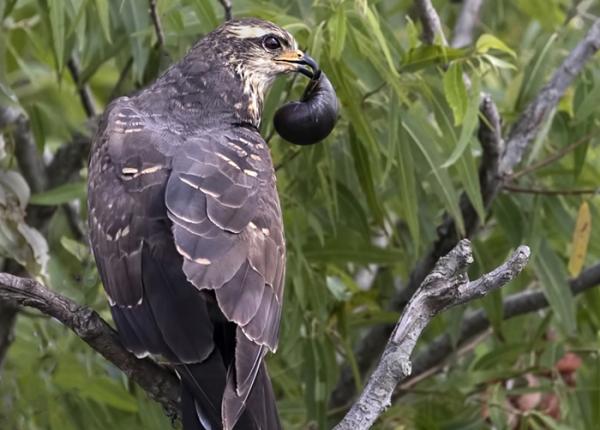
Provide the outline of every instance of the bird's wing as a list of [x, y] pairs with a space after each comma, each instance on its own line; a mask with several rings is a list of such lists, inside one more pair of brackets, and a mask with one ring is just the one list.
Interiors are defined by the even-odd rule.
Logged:
[[[228, 320], [237, 325], [235, 360], [235, 391], [226, 391], [224, 399], [224, 420], [228, 418], [227, 405], [245, 401], [253, 384], [267, 348], [274, 351], [277, 344], [282, 301], [285, 254], [281, 215], [273, 168], [268, 149], [258, 133], [241, 128], [229, 131], [216, 131], [208, 135], [186, 141], [173, 157], [172, 170], [167, 183], [165, 198], [168, 215], [173, 224], [173, 233], [177, 250], [184, 257], [183, 270], [189, 281], [198, 289], [214, 291], [219, 308]], [[239, 413], [234, 411], [231, 419], [236, 420]]]
[[198, 362], [204, 360], [214, 348], [213, 329], [205, 295], [198, 294], [187, 281], [181, 270], [181, 259], [174, 246], [163, 193], [171, 170], [170, 157], [160, 149], [167, 146], [177, 147], [181, 141], [177, 135], [150, 127], [147, 117], [138, 113], [125, 98], [109, 107], [97, 134], [90, 161], [89, 200], [91, 242], [99, 269], [121, 337], [129, 349], [139, 355], [159, 354], [175, 362]]

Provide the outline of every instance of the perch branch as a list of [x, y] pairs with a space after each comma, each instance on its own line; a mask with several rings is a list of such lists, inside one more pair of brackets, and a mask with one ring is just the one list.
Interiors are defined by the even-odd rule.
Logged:
[[[468, 314], [462, 321], [458, 340], [455, 344], [447, 333], [439, 336], [429, 343], [425, 349], [417, 355], [413, 361], [413, 373], [400, 388], [407, 387], [413, 384], [423, 374], [428, 373], [447, 359], [455, 349], [467, 344], [490, 327], [490, 323], [484, 310], [480, 309]], [[512, 294], [503, 300], [503, 316], [505, 320], [543, 309], [549, 306], [545, 293], [542, 289], [534, 289]], [[592, 288], [600, 286], [600, 263], [585, 270], [577, 277], [568, 281], [569, 286], [573, 295], [578, 295]]]
[[433, 270], [425, 279], [404, 310], [392, 334], [379, 363], [372, 374], [363, 392], [342, 421], [336, 426], [334, 430], [357, 430], [368, 429], [389, 405], [396, 385], [411, 374], [411, 362], [410, 357], [420, 335], [435, 315], [445, 310], [481, 297], [493, 290], [501, 287], [516, 277], [523, 269], [528, 262], [530, 251], [526, 246], [520, 246], [505, 263], [475, 281], [469, 282], [465, 271], [473, 261], [472, 251], [470, 242], [464, 238], [449, 253], [438, 261]]
[[22, 278], [5, 273], [0, 273], [0, 299], [15, 306], [25, 306], [34, 308], [54, 318], [70, 329], [91, 347], [116, 366], [148, 393], [151, 398], [162, 405], [169, 416], [175, 418], [179, 416], [179, 382], [173, 373], [162, 367], [150, 359], [139, 359], [125, 349], [120, 342], [115, 331], [94, 311], [52, 291], [33, 279]]

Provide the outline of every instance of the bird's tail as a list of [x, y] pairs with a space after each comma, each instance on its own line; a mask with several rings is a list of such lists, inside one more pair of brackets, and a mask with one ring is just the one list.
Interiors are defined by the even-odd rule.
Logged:
[[[225, 388], [225, 381], [222, 377], [222, 373], [215, 369], [211, 369], [211, 363], [205, 362], [199, 364], [183, 365], [177, 365], [177, 371], [182, 381], [181, 404], [184, 430], [219, 430], [223, 429], [221, 417], [222, 411], [230, 408], [222, 408], [222, 399]], [[233, 428], [237, 430], [281, 430], [281, 425], [277, 412], [276, 403], [270, 379], [263, 362], [259, 371], [253, 387], [246, 401], [242, 412]], [[225, 399], [226, 403], [233, 399]], [[223, 430], [233, 430], [229, 428]]]
[[174, 366], [181, 379], [181, 402], [183, 430], [218, 430], [222, 429], [221, 420], [221, 404], [226, 381], [224, 367], [219, 354], [215, 350], [205, 361], [195, 364], [182, 364]]

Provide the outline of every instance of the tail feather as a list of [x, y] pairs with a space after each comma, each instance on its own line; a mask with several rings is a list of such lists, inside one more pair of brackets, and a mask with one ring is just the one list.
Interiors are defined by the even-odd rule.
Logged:
[[[282, 428], [277, 409], [275, 397], [270, 379], [267, 371], [266, 366], [263, 362], [256, 378], [254, 385], [246, 402], [246, 414], [251, 416], [258, 429], [265, 430], [279, 430]], [[242, 415], [242, 419], [245, 417]]]
[[203, 363], [190, 364], [182, 364], [174, 366], [181, 379], [182, 390], [181, 395], [184, 430], [217, 430], [221, 428], [221, 405], [226, 379], [226, 371], [220, 353], [216, 349]]

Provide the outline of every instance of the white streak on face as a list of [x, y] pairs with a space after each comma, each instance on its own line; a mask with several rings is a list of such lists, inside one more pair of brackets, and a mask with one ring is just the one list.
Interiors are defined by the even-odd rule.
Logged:
[[273, 33], [273, 29], [256, 26], [235, 26], [230, 28], [230, 32], [240, 38], [259, 38], [269, 34]]

